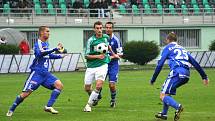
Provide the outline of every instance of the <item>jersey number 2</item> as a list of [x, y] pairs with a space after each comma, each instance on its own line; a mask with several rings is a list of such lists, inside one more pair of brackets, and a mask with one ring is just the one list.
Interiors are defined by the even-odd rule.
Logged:
[[176, 49], [175, 48], [174, 53], [176, 53], [177, 54], [175, 58], [176, 59], [183, 59], [188, 60], [187, 50], [186, 52], [186, 50]]

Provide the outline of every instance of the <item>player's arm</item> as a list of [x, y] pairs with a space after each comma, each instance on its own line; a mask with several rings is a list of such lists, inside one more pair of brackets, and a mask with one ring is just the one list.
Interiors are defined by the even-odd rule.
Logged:
[[155, 70], [153, 75], [150, 81], [151, 85], [152, 84], [156, 81], [156, 79], [160, 72], [162, 68], [164, 63], [165, 63], [166, 58], [167, 59], [169, 52], [170, 51], [166, 48], [165, 47], [161, 55], [159, 61], [158, 59], [158, 63]]
[[50, 49], [52, 50], [41, 50], [38, 48], [39, 49], [35, 49], [35, 56], [40, 57], [45, 56], [49, 54], [53, 53], [53, 52], [58, 50], [58, 48]]
[[191, 63], [201, 76], [204, 84], [207, 85], [209, 81], [209, 80], [205, 72], [196, 60], [189, 54], [188, 55], [190, 64]]
[[49, 59], [60, 59], [66, 57], [63, 55], [51, 54], [49, 54]]

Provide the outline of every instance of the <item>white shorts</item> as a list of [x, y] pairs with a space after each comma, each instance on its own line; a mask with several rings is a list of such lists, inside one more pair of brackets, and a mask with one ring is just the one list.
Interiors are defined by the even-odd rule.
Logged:
[[89, 85], [91, 84], [96, 80], [101, 80], [105, 81], [106, 76], [107, 74], [108, 68], [108, 64], [105, 64], [99, 67], [93, 68], [87, 68], [86, 70], [85, 77], [84, 81], [85, 85]]

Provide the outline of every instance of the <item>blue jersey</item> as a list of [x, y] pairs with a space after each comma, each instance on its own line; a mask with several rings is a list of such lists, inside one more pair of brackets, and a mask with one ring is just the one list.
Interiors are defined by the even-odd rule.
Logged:
[[[113, 33], [112, 36], [109, 40], [109, 44], [111, 47], [114, 53], [119, 55], [123, 55], [123, 51], [121, 42], [117, 37], [117, 35], [116, 37]], [[117, 63], [118, 65], [118, 59], [112, 59], [110, 63], [110, 64]], [[110, 55], [112, 55], [111, 52]]]
[[151, 80], [151, 82], [154, 82], [156, 79], [161, 70], [163, 65], [165, 62], [165, 60], [169, 60], [168, 64], [170, 68], [171, 72], [172, 70], [178, 72], [180, 77], [185, 78], [189, 78], [189, 64], [192, 64], [195, 68], [200, 74], [202, 78], [203, 79], [207, 79], [207, 76], [203, 70], [193, 57], [181, 46], [179, 45], [175, 42], [172, 42], [165, 46], [162, 52], [161, 56], [159, 60], [156, 68], [155, 71]]
[[57, 50], [57, 48], [55, 48], [51, 50], [50, 50], [48, 46], [49, 46], [48, 42], [42, 42], [42, 41], [38, 39], [39, 40], [35, 42], [34, 49], [34, 53], [35, 57], [31, 66], [30, 67], [31, 70], [48, 71], [49, 66], [49, 62], [50, 60], [48, 59], [58, 59], [63, 57], [59, 55], [50, 54], [53, 52]]

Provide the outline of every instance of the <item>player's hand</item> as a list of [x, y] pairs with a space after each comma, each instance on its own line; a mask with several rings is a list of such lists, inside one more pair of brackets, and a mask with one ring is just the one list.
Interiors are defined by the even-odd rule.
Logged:
[[100, 59], [104, 59], [105, 58], [105, 54], [101, 54], [96, 56], [98, 57], [96, 58]]
[[114, 54], [113, 57], [119, 59], [120, 58], [118, 54]]
[[63, 47], [62, 43], [58, 43], [57, 47], [58, 49], [59, 50], [63, 48]]
[[206, 87], [209, 83], [209, 79], [203, 79], [203, 83]]

